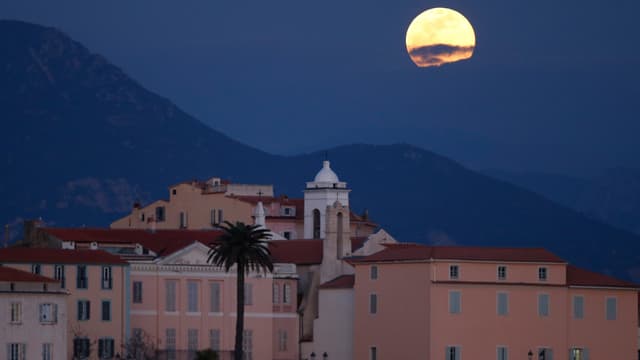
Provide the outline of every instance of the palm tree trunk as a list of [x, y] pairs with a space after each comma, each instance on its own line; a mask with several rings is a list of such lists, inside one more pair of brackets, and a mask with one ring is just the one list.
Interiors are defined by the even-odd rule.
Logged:
[[235, 360], [243, 360], [243, 341], [244, 319], [244, 301], [245, 303], [244, 295], [245, 297], [244, 291], [245, 279], [244, 264], [239, 262], [235, 265], [237, 266], [237, 307], [236, 326], [235, 347], [234, 356]]

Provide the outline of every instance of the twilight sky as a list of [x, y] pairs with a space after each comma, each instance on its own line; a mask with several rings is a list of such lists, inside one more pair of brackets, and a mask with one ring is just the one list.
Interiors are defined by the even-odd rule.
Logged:
[[[640, 118], [640, 47], [636, 46], [640, 33], [637, 22], [640, 0], [527, 1], [333, 0], [318, 2], [287, 0], [241, 2], [221, 0], [174, 1], [170, 0], [102, 1], [70, 0], [8, 0], [0, 3], [0, 18], [28, 21], [61, 29], [93, 51], [102, 54], [148, 88], [168, 98], [199, 119], [233, 138], [273, 153], [294, 154], [355, 142], [380, 143], [409, 142], [446, 155], [474, 168], [496, 168], [553, 172], [581, 175], [616, 166], [640, 167]], [[475, 28], [477, 42], [473, 59], [436, 68], [417, 68], [405, 52], [405, 31], [411, 20], [423, 10], [438, 6], [452, 7], [466, 16]]]

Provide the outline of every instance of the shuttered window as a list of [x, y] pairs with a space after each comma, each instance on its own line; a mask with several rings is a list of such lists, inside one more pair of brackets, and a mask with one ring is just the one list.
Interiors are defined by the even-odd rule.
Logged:
[[457, 314], [461, 312], [461, 292], [459, 291], [450, 291], [449, 294], [449, 312], [452, 314]]
[[609, 320], [616, 320], [617, 316], [617, 299], [615, 298], [607, 298], [606, 301], [606, 319]]
[[545, 317], [549, 316], [549, 295], [547, 294], [539, 294], [538, 297], [538, 313], [540, 317]]
[[573, 299], [573, 315], [575, 319], [583, 319], [584, 315], [584, 297], [582, 296], [574, 296]]
[[187, 312], [198, 312], [199, 310], [198, 302], [199, 294], [198, 296], [199, 290], [199, 283], [196, 281], [187, 281], [187, 296], [188, 294], [187, 302]]
[[220, 306], [220, 291], [221, 287], [219, 282], [211, 282], [210, 285], [210, 307], [209, 311], [212, 312], [216, 313], [221, 311]]
[[508, 294], [504, 292], [499, 292], [497, 295], [497, 314], [501, 316], [505, 316], [508, 315]]

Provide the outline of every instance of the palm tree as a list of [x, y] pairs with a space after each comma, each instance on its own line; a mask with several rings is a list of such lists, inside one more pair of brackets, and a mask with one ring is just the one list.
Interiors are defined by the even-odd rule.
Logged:
[[247, 225], [242, 222], [231, 223], [226, 220], [221, 227], [224, 233], [219, 237], [217, 242], [210, 244], [207, 261], [213, 265], [224, 268], [227, 273], [232, 266], [236, 264], [237, 276], [237, 316], [234, 355], [235, 360], [243, 360], [243, 354], [244, 306], [245, 300], [244, 288], [245, 284], [245, 273], [251, 271], [273, 272], [273, 264], [270, 251], [266, 245], [271, 236], [269, 230], [257, 225]]

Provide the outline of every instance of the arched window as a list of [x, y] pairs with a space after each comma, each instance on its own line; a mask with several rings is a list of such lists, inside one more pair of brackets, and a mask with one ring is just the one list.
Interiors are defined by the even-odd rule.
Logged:
[[341, 212], [337, 214], [337, 258], [340, 259], [343, 257], [343, 215]]
[[320, 239], [320, 212], [318, 209], [314, 209], [313, 212], [313, 238], [316, 239]]

